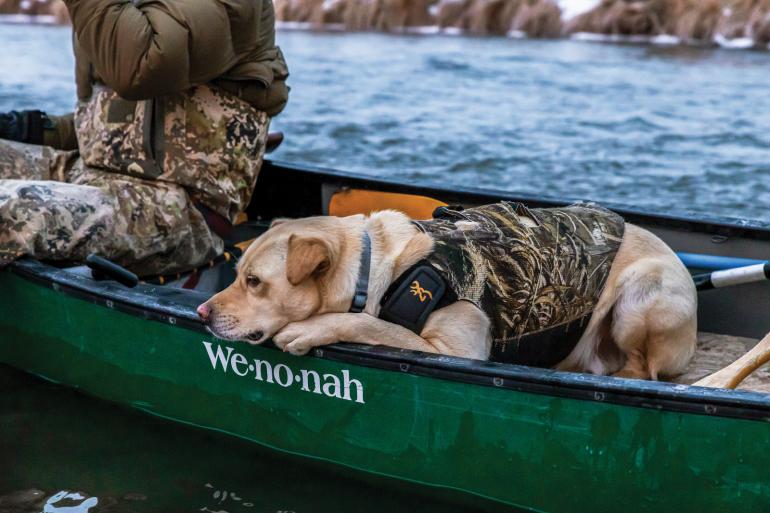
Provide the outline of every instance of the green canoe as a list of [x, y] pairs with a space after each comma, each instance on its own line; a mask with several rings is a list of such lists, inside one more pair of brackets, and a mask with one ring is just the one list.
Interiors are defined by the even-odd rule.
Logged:
[[[756, 392], [713, 390], [681, 384], [618, 379], [469, 360], [386, 348], [344, 344], [317, 349], [306, 357], [293, 357], [270, 347], [214, 340], [198, 320], [194, 308], [208, 296], [197, 292], [144, 283], [132, 288], [31, 260], [22, 260], [0, 273], [0, 361], [95, 396], [178, 422], [246, 439], [270, 448], [370, 473], [484, 498], [523, 509], [552, 512], [590, 511], [768, 511], [770, 502], [770, 396]], [[510, 198], [534, 206], [565, 204], [564, 200], [512, 197], [505, 193], [418, 187], [341, 173], [266, 162], [250, 210], [250, 219], [266, 220], [279, 216], [297, 217], [324, 213], [332, 192], [348, 187], [424, 194], [454, 204], [475, 204]], [[661, 216], [610, 205], [632, 222], [653, 230], [678, 251], [754, 259], [770, 256], [770, 227], [757, 223]], [[766, 320], [770, 305], [769, 285], [760, 283], [700, 293], [700, 330], [756, 339], [770, 328]]]

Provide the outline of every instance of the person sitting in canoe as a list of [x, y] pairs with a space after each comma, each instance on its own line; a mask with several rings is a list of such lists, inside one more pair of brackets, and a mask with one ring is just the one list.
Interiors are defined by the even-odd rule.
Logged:
[[263, 160], [270, 119], [282, 111], [288, 99], [288, 70], [280, 49], [275, 44], [274, 8], [271, 0], [206, 1], [181, 3], [168, 0], [137, 4], [127, 0], [65, 0], [73, 24], [78, 104], [73, 116], [53, 117], [38, 111], [13, 112], [0, 117], [0, 160], [0, 267], [24, 255], [51, 260], [82, 260], [93, 252], [144, 275], [167, 273], [201, 265], [223, 251], [222, 235], [248, 204]]

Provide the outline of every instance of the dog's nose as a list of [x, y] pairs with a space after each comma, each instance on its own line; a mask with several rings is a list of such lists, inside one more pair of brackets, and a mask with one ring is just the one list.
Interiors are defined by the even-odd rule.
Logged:
[[207, 322], [211, 313], [211, 309], [207, 302], [202, 304], [197, 307], [197, 312], [200, 318], [205, 322]]

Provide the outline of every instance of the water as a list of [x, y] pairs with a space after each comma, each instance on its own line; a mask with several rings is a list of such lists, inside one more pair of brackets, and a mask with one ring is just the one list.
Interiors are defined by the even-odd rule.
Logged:
[[[538, 41], [483, 38], [392, 36], [377, 34], [327, 34], [282, 31], [278, 36], [292, 70], [290, 106], [272, 125], [288, 134], [286, 142], [274, 157], [423, 183], [471, 186], [533, 194], [625, 204], [665, 212], [694, 212], [770, 221], [770, 117], [770, 95], [766, 94], [770, 53], [713, 49], [596, 44], [576, 41]], [[35, 107], [62, 113], [74, 103], [73, 66], [67, 28], [0, 25], [0, 110]]]
[[[477, 187], [625, 204], [669, 213], [690, 211], [769, 221], [770, 125], [767, 77], [770, 54], [757, 52], [635, 46], [613, 46], [571, 41], [535, 41], [498, 39], [282, 32], [279, 39], [292, 69], [292, 99], [285, 113], [273, 122], [288, 138], [274, 157], [423, 183]], [[71, 513], [90, 511], [376, 511], [448, 510], [446, 505], [389, 481], [363, 481], [331, 466], [297, 461], [237, 441], [173, 425], [81, 396], [3, 368], [0, 372], [0, 511], [55, 511]], [[38, 108], [57, 114], [71, 109], [74, 102], [73, 65], [67, 28], [0, 25], [0, 110]]]
[[413, 181], [477, 187], [625, 204], [666, 212], [695, 212], [770, 220], [766, 206], [770, 200], [770, 118], [762, 114], [770, 107], [766, 76], [770, 58], [767, 53], [635, 46], [615, 46], [567, 41], [514, 41], [494, 38], [394, 37], [379, 35], [282, 34], [281, 41], [294, 71], [292, 105], [276, 123], [289, 137], [278, 157]]

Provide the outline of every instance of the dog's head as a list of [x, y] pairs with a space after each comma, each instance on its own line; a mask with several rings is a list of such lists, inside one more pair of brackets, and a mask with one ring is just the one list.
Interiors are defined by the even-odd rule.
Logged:
[[241, 258], [237, 270], [237, 278], [229, 287], [198, 307], [198, 313], [213, 334], [226, 340], [246, 340], [256, 345], [271, 337], [289, 323], [307, 319], [338, 299], [333, 297], [338, 287], [332, 286], [345, 240], [346, 218], [318, 217], [296, 220], [282, 220], [275, 222], [267, 232], [254, 241]]

